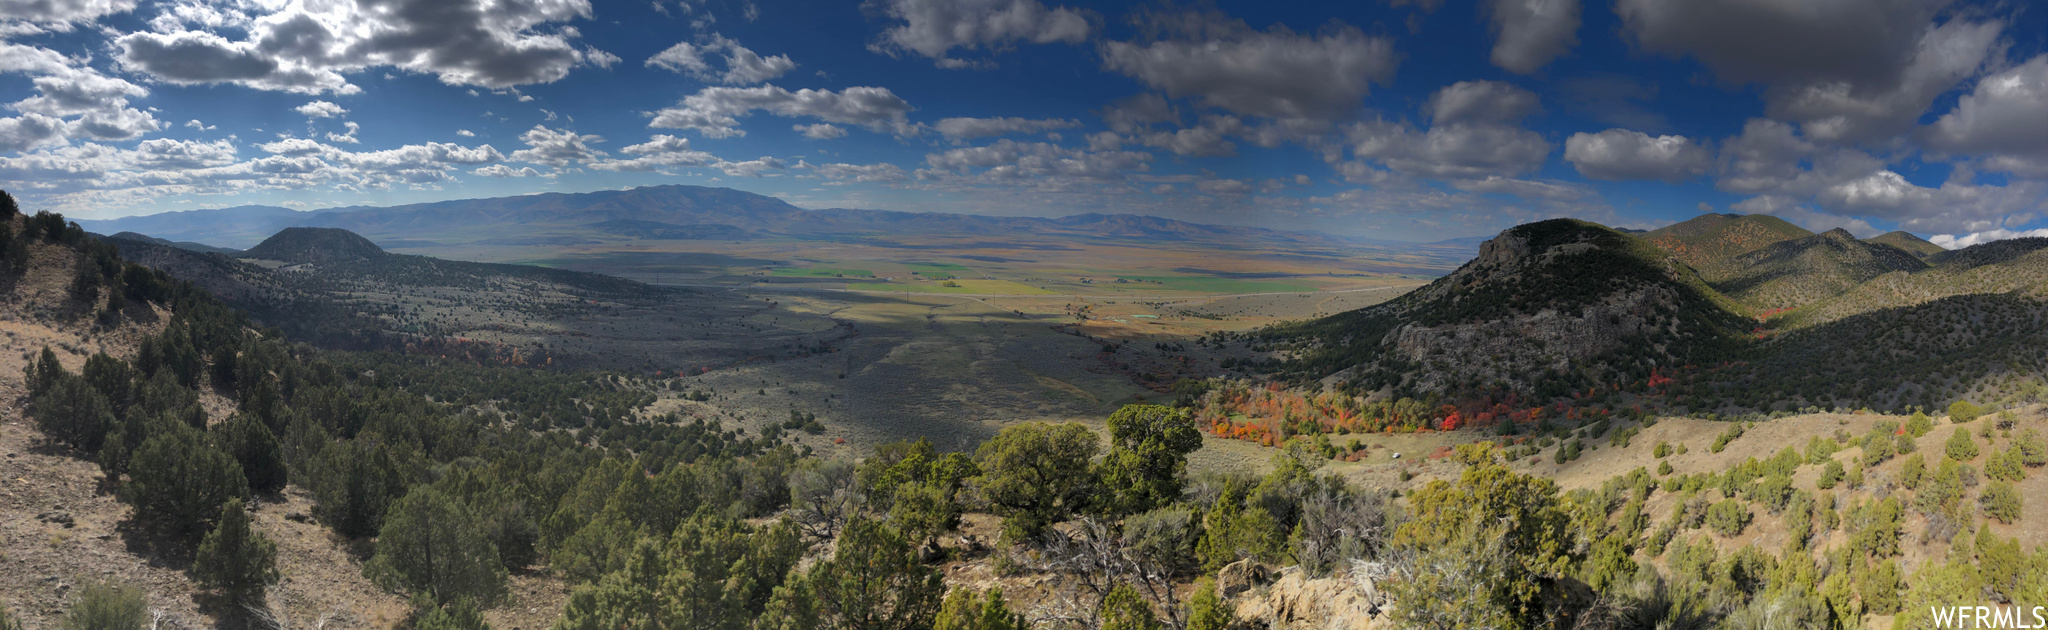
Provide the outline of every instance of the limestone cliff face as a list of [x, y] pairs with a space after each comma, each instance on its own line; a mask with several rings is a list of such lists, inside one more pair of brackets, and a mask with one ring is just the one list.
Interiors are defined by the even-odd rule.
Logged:
[[1308, 578], [1297, 566], [1280, 570], [1280, 577], [1268, 587], [1246, 593], [1237, 600], [1236, 615], [1239, 623], [1257, 628], [1284, 628], [1306, 630], [1371, 630], [1392, 627], [1386, 618], [1386, 612], [1391, 603], [1374, 587], [1371, 580], [1361, 579], [1349, 572], [1322, 578]]

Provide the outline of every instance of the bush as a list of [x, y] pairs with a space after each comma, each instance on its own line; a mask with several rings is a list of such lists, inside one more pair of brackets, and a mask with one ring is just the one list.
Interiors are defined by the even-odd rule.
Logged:
[[1669, 461], [1660, 461], [1657, 471], [1658, 475], [1662, 476], [1671, 474], [1674, 470]]
[[2004, 481], [1994, 481], [1987, 485], [1980, 500], [1986, 515], [2007, 524], [2015, 523], [2022, 515], [2023, 501], [2020, 494], [2011, 483]]
[[1833, 488], [1845, 478], [1845, 472], [1839, 461], [1830, 459], [1819, 476], [1816, 483], [1818, 489], [1827, 490]]
[[1712, 530], [1725, 537], [1737, 536], [1744, 530], [1751, 519], [1751, 515], [1745, 503], [1734, 499], [1724, 499], [1708, 507], [1705, 524]]
[[192, 569], [196, 583], [203, 587], [220, 593], [235, 601], [249, 602], [259, 599], [264, 587], [278, 582], [280, 577], [275, 567], [276, 546], [264, 535], [251, 529], [248, 515], [242, 499], [230, 499], [223, 507], [217, 526], [205, 536], [196, 553]]
[[2023, 457], [2017, 447], [2014, 447], [1995, 452], [1985, 461], [1984, 472], [1986, 476], [1992, 479], [2013, 482], [2024, 481], [2026, 474], [2022, 461]]
[[1739, 422], [1732, 424], [1729, 428], [1715, 438], [1710, 448], [1710, 452], [1715, 453], [1719, 453], [1723, 451], [1728, 444], [1742, 436], [1744, 432], [1744, 425]]
[[808, 571], [776, 590], [762, 621], [770, 627], [905, 630], [929, 627], [934, 621], [946, 590], [940, 573], [917, 562], [913, 551], [902, 537], [883, 524], [858, 517], [847, 524], [831, 559], [815, 563]]
[[1959, 400], [1951, 404], [1948, 409], [1948, 414], [1952, 422], [1956, 424], [1966, 424], [1974, 421], [1983, 413], [1981, 408], [1967, 401]]
[[436, 606], [422, 615], [414, 625], [412, 630], [489, 630], [490, 626], [483, 618], [479, 608], [466, 600], [462, 600], [448, 605]]
[[1909, 418], [1904, 427], [1910, 437], [1915, 438], [1921, 437], [1927, 434], [1934, 426], [1932, 420], [1924, 413], [1916, 410]]
[[990, 588], [985, 595], [971, 587], [959, 587], [949, 592], [933, 621], [932, 630], [1027, 630], [1031, 627], [1022, 615], [1011, 611], [1002, 596], [1000, 588]]
[[363, 569], [368, 578], [387, 589], [409, 591], [423, 595], [440, 604], [468, 600], [486, 606], [494, 604], [506, 593], [506, 573], [491, 545], [472, 517], [463, 507], [433, 486], [418, 486], [392, 505], [377, 539], [376, 552]]
[[121, 498], [134, 506], [137, 521], [196, 542], [211, 529], [211, 524], [230, 500], [248, 498], [248, 489], [239, 464], [232, 457], [216, 448], [195, 429], [174, 424], [170, 429], [143, 442], [131, 458], [129, 480], [120, 493]]
[[142, 630], [148, 620], [144, 593], [139, 588], [112, 582], [95, 582], [79, 590], [62, 622], [63, 630]]
[[1917, 488], [1925, 474], [1925, 458], [1916, 453], [1905, 459], [1901, 466], [1901, 470], [1899, 478], [1900, 485], [1908, 490], [1912, 490]]
[[1098, 616], [1101, 621], [1100, 630], [1159, 630], [1163, 627], [1154, 614], [1151, 607], [1139, 593], [1128, 584], [1119, 584], [1104, 597]]
[[1200, 517], [1195, 511], [1182, 507], [1167, 507], [1127, 517], [1122, 524], [1122, 539], [1137, 557], [1170, 575], [1185, 575], [1199, 570], [1200, 564], [1196, 549], [1201, 536]]
[[1664, 441], [1658, 441], [1653, 448], [1653, 456], [1660, 459], [1667, 457], [1672, 451], [1669, 443]]
[[2037, 429], [2029, 428], [2014, 440], [2014, 447], [2021, 451], [2021, 463], [2027, 467], [2040, 467], [2048, 464], [2048, 443]]
[[1979, 448], [1974, 439], [1970, 437], [1969, 432], [1958, 428], [1952, 434], [1945, 444], [1945, 453], [1948, 458], [1960, 462], [1965, 462], [1975, 459], [1979, 454]]

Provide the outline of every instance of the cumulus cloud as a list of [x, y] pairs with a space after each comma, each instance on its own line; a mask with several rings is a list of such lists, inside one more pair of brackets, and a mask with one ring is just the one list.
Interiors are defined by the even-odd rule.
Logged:
[[463, 137], [475, 137], [475, 134], [469, 130], [465, 129], [458, 129], [456, 132], [457, 135]]
[[1496, 39], [1490, 60], [1497, 66], [1521, 74], [1533, 73], [1569, 51], [1578, 42], [1576, 32], [1580, 24], [1580, 0], [1490, 0], [1484, 5], [1491, 29]]
[[850, 181], [863, 183], [878, 182], [883, 183], [907, 181], [910, 175], [902, 168], [890, 163], [865, 164], [831, 163], [816, 165], [800, 163], [798, 168], [808, 168], [819, 177], [836, 181]]
[[313, 94], [359, 92], [343, 75], [379, 65], [434, 75], [447, 84], [499, 88], [560, 80], [575, 66], [586, 63], [607, 64], [616, 58], [576, 48], [574, 28], [547, 28], [552, 24], [592, 16], [589, 0], [395, 0], [379, 3], [288, 3], [267, 14], [251, 17], [239, 40], [227, 39], [187, 16], [168, 11], [153, 23], [159, 31], [129, 33], [114, 40], [123, 67], [175, 84], [234, 83], [254, 88]]
[[956, 141], [1016, 134], [1034, 134], [1080, 126], [1079, 121], [1068, 119], [1028, 119], [1016, 117], [997, 117], [983, 118], [958, 117], [942, 119], [932, 127], [945, 137]]
[[602, 151], [591, 148], [587, 144], [603, 142], [603, 137], [595, 135], [583, 135], [567, 129], [550, 129], [544, 126], [537, 125], [521, 135], [521, 140], [527, 144], [528, 148], [515, 151], [509, 156], [512, 161], [528, 162], [548, 165], [559, 168], [574, 162], [585, 162], [607, 155]]
[[1730, 210], [1743, 214], [1764, 214], [1778, 217], [1815, 232], [1823, 232], [1839, 228], [1846, 230], [1859, 237], [1867, 238], [1878, 235], [1883, 232], [1864, 220], [1822, 212], [1809, 205], [1781, 196], [1768, 195], [1750, 198], [1731, 205]]
[[[763, 57], [733, 40], [714, 33], [700, 43], [680, 42], [646, 60], [645, 65], [680, 73], [702, 81], [739, 85], [759, 83], [777, 78], [794, 69], [798, 65], [786, 55]], [[705, 56], [723, 52], [725, 69], [722, 73], [715, 70]]]
[[991, 184], [1042, 189], [1071, 189], [1083, 185], [1097, 185], [1125, 180], [1129, 174], [1149, 171], [1152, 155], [1146, 152], [1117, 150], [1099, 151], [1069, 148], [1042, 142], [1019, 142], [1003, 138], [987, 146], [958, 148], [926, 155], [927, 168], [918, 170], [915, 175], [919, 180], [956, 184]]
[[870, 49], [892, 55], [911, 53], [931, 59], [941, 68], [962, 68], [986, 65], [987, 61], [957, 59], [950, 56], [953, 49], [997, 51], [1021, 42], [1044, 44], [1060, 42], [1077, 44], [1086, 40], [1092, 29], [1088, 16], [1082, 12], [1064, 7], [1048, 7], [1037, 0], [879, 0], [878, 4], [883, 14], [896, 23], [884, 31]]
[[1772, 117], [1802, 123], [1808, 136], [1820, 141], [1865, 143], [1885, 140], [1908, 130], [1939, 94], [1978, 72], [1997, 47], [2002, 23], [1955, 18], [1937, 26], [1933, 20], [1951, 0], [1860, 0], [1708, 2], [1677, 0], [1619, 0], [1615, 8], [1624, 20], [1623, 31], [1641, 50], [1695, 58], [1729, 83], [1766, 85], [1766, 108]]
[[1538, 98], [1533, 92], [1503, 82], [1493, 81], [1461, 81], [1441, 89], [1430, 97], [1426, 107], [1434, 124], [1473, 123], [1514, 123], [1541, 110]]
[[66, 29], [70, 24], [90, 22], [100, 17], [132, 11], [136, 4], [135, 0], [0, 0], [0, 16], [10, 19], [55, 26], [60, 29]]
[[1923, 137], [1933, 148], [1954, 153], [1986, 153], [2006, 157], [1994, 160], [1994, 166], [2006, 171], [2023, 170], [2030, 157], [2048, 163], [2048, 55], [2039, 55], [2014, 68], [1987, 76], [1978, 81], [1972, 92], [1962, 96], [1952, 110], [1944, 114], [1924, 131]]
[[1255, 31], [1243, 22], [1205, 15], [1166, 20], [1165, 26], [1181, 36], [1149, 42], [1108, 42], [1101, 47], [1105, 68], [1131, 77], [1174, 98], [1197, 97], [1204, 104], [1242, 115], [1284, 118], [1338, 119], [1351, 117], [1372, 84], [1390, 81], [1400, 59], [1388, 38], [1368, 36], [1354, 27], [1333, 24], [1315, 35], [1299, 34], [1279, 24], [1265, 31]]
[[0, 151], [21, 151], [53, 144], [62, 144], [66, 126], [63, 121], [37, 113], [28, 113], [18, 117], [0, 118]]
[[[1385, 172], [1360, 163], [1338, 164], [1339, 169], [1351, 182], [1386, 183], [1387, 171], [1404, 176], [1443, 179], [1483, 179], [1490, 176], [1510, 177], [1538, 169], [1547, 158], [1551, 145], [1539, 134], [1512, 124], [1540, 107], [1533, 93], [1495, 82], [1461, 82], [1441, 89], [1430, 98], [1426, 107], [1435, 123], [1423, 131], [1408, 124], [1381, 119], [1350, 124], [1344, 129], [1353, 158], [1381, 164]], [[1338, 155], [1328, 154], [1325, 158], [1334, 162]]]
[[828, 123], [807, 124], [792, 125], [793, 130], [801, 132], [804, 137], [812, 139], [834, 139], [844, 137], [849, 134], [845, 129]]
[[916, 127], [908, 123], [907, 114], [913, 107], [885, 87], [851, 87], [841, 91], [804, 89], [793, 92], [773, 85], [764, 85], [750, 88], [709, 87], [685, 98], [676, 106], [651, 113], [651, 127], [694, 130], [709, 138], [723, 138], [746, 135], [739, 127], [739, 119], [759, 109], [781, 117], [810, 117], [833, 123], [863, 126], [876, 131], [892, 131], [900, 135], [915, 135]]
[[1938, 234], [1927, 239], [1934, 244], [1951, 250], [1960, 249], [1989, 242], [2019, 238], [2032, 238], [2048, 237], [2048, 228], [2017, 231], [2000, 228], [1964, 234]]
[[0, 73], [15, 72], [35, 75], [30, 82], [37, 94], [6, 106], [24, 114], [20, 117], [0, 119], [0, 148], [24, 149], [61, 144], [70, 139], [128, 140], [162, 129], [164, 125], [150, 112], [129, 107], [129, 99], [149, 96], [149, 90], [122, 79], [107, 76], [86, 65], [84, 59], [74, 59], [45, 48], [0, 42]]
[[327, 101], [318, 100], [309, 102], [294, 109], [298, 113], [309, 118], [331, 118], [345, 115], [349, 110], [343, 108], [336, 104]]
[[1596, 133], [1574, 133], [1565, 143], [1564, 159], [1572, 163], [1579, 173], [1589, 178], [1614, 181], [1633, 180], [1661, 180], [1673, 182], [1705, 174], [1712, 164], [1714, 158], [1708, 149], [1692, 139], [1676, 135], [1651, 136], [1641, 132], [1616, 128]]
[[494, 164], [477, 168], [471, 171], [474, 175], [496, 178], [511, 178], [538, 177], [542, 175], [539, 171], [531, 167], [522, 167], [514, 169], [504, 164]]

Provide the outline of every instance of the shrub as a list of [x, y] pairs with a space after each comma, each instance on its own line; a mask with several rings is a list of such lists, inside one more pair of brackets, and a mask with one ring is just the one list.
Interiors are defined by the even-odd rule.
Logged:
[[1234, 611], [1221, 600], [1217, 593], [1216, 583], [1213, 578], [1204, 577], [1197, 582], [1194, 593], [1189, 600], [1186, 630], [1227, 630], [1234, 618]]
[[2048, 464], [2048, 443], [2037, 429], [2029, 428], [2023, 432], [2014, 442], [2014, 447], [2020, 451], [2022, 464], [2027, 467], [2040, 467]]
[[64, 630], [141, 630], [147, 621], [145, 594], [139, 588], [112, 582], [95, 582], [87, 585], [79, 590], [61, 623]]
[[2023, 500], [2020, 494], [2011, 483], [2004, 481], [1995, 481], [1987, 485], [1980, 500], [1987, 516], [2008, 524], [2016, 522], [2022, 515]]
[[912, 549], [902, 537], [883, 524], [858, 517], [848, 523], [831, 558], [812, 565], [808, 571], [776, 589], [763, 620], [769, 627], [904, 630], [929, 627], [934, 621], [946, 590], [940, 573], [918, 563]]
[[1669, 475], [1674, 471], [1669, 461], [1660, 461], [1657, 471], [1660, 476], [1665, 475]]
[[451, 604], [433, 607], [418, 619], [412, 630], [489, 630], [490, 626], [483, 618], [480, 610], [473, 604], [465, 599]]
[[2013, 482], [2024, 481], [2026, 474], [2022, 461], [2023, 457], [2016, 446], [2002, 451], [1997, 451], [1988, 457], [1984, 465], [1984, 474], [1991, 479]]
[[1905, 459], [1901, 466], [1899, 481], [1901, 486], [1910, 490], [1917, 488], [1925, 474], [1925, 458], [1916, 453]]
[[1952, 422], [1956, 424], [1965, 424], [1975, 421], [1982, 413], [1982, 409], [1965, 400], [1957, 400], [1948, 407], [1948, 414]]
[[1002, 596], [1000, 588], [991, 588], [984, 594], [971, 587], [960, 587], [949, 592], [933, 621], [932, 630], [1028, 630], [1029, 625], [1022, 615], [1011, 611]]
[[1925, 413], [1916, 410], [1909, 418], [1904, 427], [1910, 437], [1915, 438], [1921, 437], [1933, 429], [1933, 422]]
[[1122, 536], [1125, 543], [1139, 558], [1171, 575], [1180, 575], [1194, 572], [1201, 567], [1195, 551], [1201, 535], [1199, 515], [1191, 509], [1180, 507], [1167, 507], [1127, 517], [1122, 524]]
[[1723, 451], [1728, 444], [1742, 436], [1744, 432], [1744, 427], [1742, 423], [1738, 422], [1732, 424], [1729, 428], [1715, 438], [1710, 448], [1710, 452], [1715, 453], [1719, 453]]
[[279, 581], [280, 577], [275, 567], [276, 546], [260, 532], [253, 531], [243, 501], [237, 497], [223, 505], [218, 524], [203, 540], [196, 553], [192, 569], [195, 580], [202, 587], [219, 592], [236, 601], [253, 601], [259, 598], [264, 587]]
[[1658, 441], [1653, 449], [1653, 456], [1660, 459], [1667, 457], [1672, 451], [1670, 444], [1664, 441]]
[[1831, 489], [1841, 482], [1845, 476], [1845, 472], [1839, 461], [1830, 459], [1822, 471], [1816, 483], [1818, 489], [1825, 490]]
[[1101, 621], [1100, 630], [1159, 630], [1163, 627], [1154, 614], [1151, 607], [1139, 593], [1128, 584], [1119, 584], [1104, 597], [1098, 617]]
[[1714, 504], [1707, 510], [1706, 525], [1714, 531], [1725, 537], [1732, 537], [1738, 535], [1744, 530], [1751, 519], [1751, 514], [1743, 502], [1733, 499], [1725, 499]]
[[1961, 429], [1956, 429], [1945, 444], [1945, 453], [1948, 458], [1960, 462], [1965, 462], [1975, 459], [1979, 454], [1979, 448], [1974, 439], [1970, 437], [1969, 432]]

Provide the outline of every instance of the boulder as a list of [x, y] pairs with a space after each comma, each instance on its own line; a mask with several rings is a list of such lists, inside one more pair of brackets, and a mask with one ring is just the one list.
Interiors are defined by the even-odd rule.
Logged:
[[1224, 598], [1230, 598], [1263, 584], [1269, 579], [1270, 571], [1263, 565], [1247, 558], [1227, 565], [1218, 572], [1217, 583], [1219, 595]]

